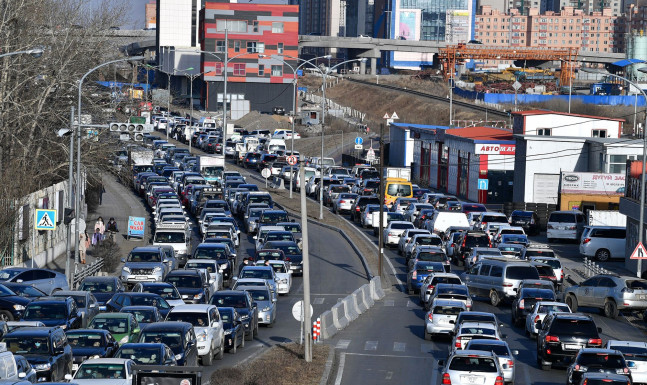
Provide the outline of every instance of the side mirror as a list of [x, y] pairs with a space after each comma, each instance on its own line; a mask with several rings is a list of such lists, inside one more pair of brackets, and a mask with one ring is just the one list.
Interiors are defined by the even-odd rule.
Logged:
[[120, 260], [123, 264], [124, 262], [125, 264], [126, 260], [125, 258], [121, 258]]
[[69, 381], [69, 380], [73, 380], [71, 379], [73, 378], [71, 374], [65, 374], [64, 378]]
[[17, 279], [16, 282], [19, 283], [23, 283], [23, 280], [21, 279]]
[[272, 303], [276, 303], [277, 302], [277, 298], [273, 298], [272, 301]]
[[254, 240], [257, 240], [258, 238], [257, 234], [256, 236], [255, 234], [253, 237]]
[[519, 355], [519, 351], [517, 350], [513, 350], [512, 353], [513, 356], [515, 356]]
[[89, 307], [92, 308], [96, 308], [97, 306], [97, 304], [95, 303], [91, 303]]

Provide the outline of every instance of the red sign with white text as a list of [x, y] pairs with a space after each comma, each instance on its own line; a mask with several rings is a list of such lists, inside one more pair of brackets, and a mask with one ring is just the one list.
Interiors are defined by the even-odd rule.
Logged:
[[476, 144], [476, 154], [499, 155], [515, 155], [515, 144]]

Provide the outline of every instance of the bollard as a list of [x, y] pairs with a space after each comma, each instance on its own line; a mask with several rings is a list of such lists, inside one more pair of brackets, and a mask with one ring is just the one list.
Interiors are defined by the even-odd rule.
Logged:
[[317, 326], [316, 321], [313, 321], [312, 332], [312, 337], [313, 341], [317, 341]]
[[317, 341], [320, 341], [321, 339], [321, 318], [318, 317], [316, 321], [317, 329]]

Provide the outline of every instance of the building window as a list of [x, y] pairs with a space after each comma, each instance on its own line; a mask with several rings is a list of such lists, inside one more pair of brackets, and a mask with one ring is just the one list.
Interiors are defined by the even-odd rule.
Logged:
[[234, 63], [234, 67], [233, 74], [236, 76], [245, 76], [246, 72], [246, 64], [244, 63]]
[[216, 62], [215, 65], [215, 71], [216, 75], [221, 76], [223, 73], [223, 63], [221, 62]]
[[216, 21], [217, 25], [217, 32], [224, 32], [226, 29], [228, 32], [247, 33], [247, 22], [239, 20], [226, 20], [222, 19]]
[[247, 53], [264, 53], [264, 43], [262, 42], [247, 42]]
[[225, 41], [216, 41], [216, 52], [219, 53], [224, 53], [225, 51]]
[[537, 135], [540, 136], [551, 136], [551, 129], [549, 128], [539, 128], [541, 129], [537, 129]]
[[239, 41], [234, 41], [234, 52], [240, 52], [241, 44], [241, 42]]
[[284, 76], [283, 75], [283, 70], [282, 65], [272, 65], [271, 68], [271, 76], [278, 77]]
[[266, 65], [260, 64], [258, 66], [258, 76], [264, 76], [265, 66]]
[[284, 24], [281, 22], [273, 22], [272, 25], [272, 33], [284, 33]]
[[279, 54], [283, 54], [284, 52], [284, 43], [279, 42], [277, 46], [277, 53]]
[[258, 31], [259, 33], [259, 22], [257, 21], [253, 21], [253, 32], [257, 33]]
[[592, 131], [592, 136], [595, 137], [602, 138], [606, 138], [607, 136], [607, 130], [605, 129], [595, 129], [593, 130]]

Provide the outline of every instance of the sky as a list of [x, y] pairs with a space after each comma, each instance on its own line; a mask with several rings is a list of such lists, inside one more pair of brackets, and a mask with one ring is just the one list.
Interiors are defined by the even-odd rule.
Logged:
[[[127, 20], [124, 25], [118, 26], [122, 29], [141, 29], [145, 28], [145, 4], [151, 0], [126, 0], [125, 3], [130, 10]], [[106, 0], [88, 0], [90, 5], [94, 7], [98, 6]], [[117, 1], [125, 1], [123, 0], [114, 0]]]

